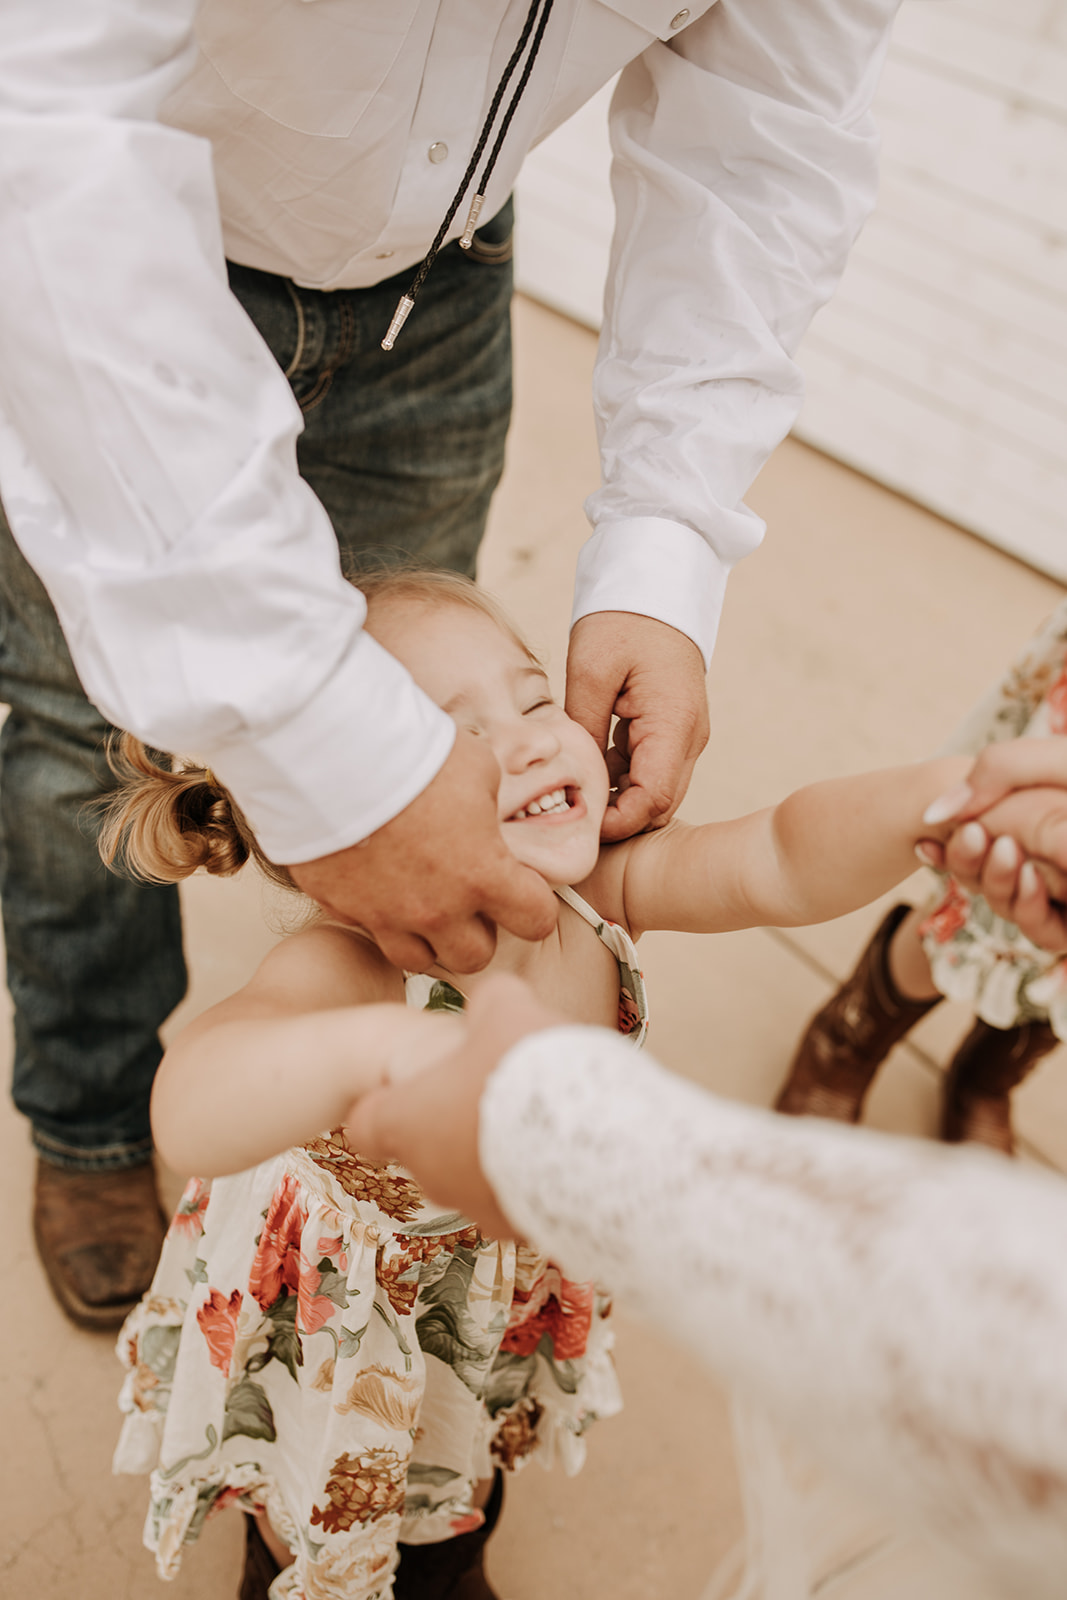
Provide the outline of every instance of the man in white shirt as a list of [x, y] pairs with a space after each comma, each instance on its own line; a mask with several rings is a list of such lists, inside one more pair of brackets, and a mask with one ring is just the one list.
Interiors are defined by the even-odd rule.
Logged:
[[[175, 897], [108, 878], [97, 867], [83, 803], [109, 783], [98, 747], [109, 720], [163, 748], [206, 758], [240, 800], [265, 850], [336, 914], [369, 926], [394, 961], [475, 970], [489, 958], [495, 920], [523, 936], [543, 936], [554, 915], [546, 887], [505, 855], [495, 823], [495, 768], [362, 630], [362, 598], [340, 578], [336, 548], [416, 551], [470, 569], [500, 462], [507, 407], [507, 200], [525, 152], [621, 69], [613, 112], [617, 225], [595, 388], [604, 484], [587, 505], [594, 531], [579, 560], [568, 703], [604, 744], [613, 709], [629, 722], [630, 783], [608, 823], [614, 837], [668, 818], [707, 734], [703, 684], [729, 568], [763, 533], [741, 496], [796, 414], [802, 385], [791, 355], [815, 309], [829, 296], [874, 194], [877, 144], [868, 111], [896, 0], [479, 0], [173, 0], [140, 8], [121, 0], [8, 0], [0, 15], [0, 493], [20, 555], [7, 540], [0, 692], [13, 708], [4, 732], [2, 893], [17, 1033], [16, 1100], [32, 1119], [40, 1163], [37, 1242], [65, 1307], [95, 1327], [115, 1322], [141, 1287], [157, 1241], [146, 1106], [160, 1023], [182, 990]], [[487, 225], [460, 251], [474, 196]], [[445, 248], [412, 292], [436, 233]]]

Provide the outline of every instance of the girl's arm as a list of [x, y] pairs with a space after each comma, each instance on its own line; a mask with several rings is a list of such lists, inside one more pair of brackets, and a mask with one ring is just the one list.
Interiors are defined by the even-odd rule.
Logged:
[[374, 947], [337, 927], [314, 927], [273, 949], [244, 989], [200, 1016], [168, 1048], [154, 1083], [151, 1111], [155, 1144], [170, 1168], [207, 1177], [243, 1170], [343, 1122], [358, 1096], [384, 1082], [409, 1050], [437, 1052], [426, 1040], [440, 1035], [443, 1050], [455, 1046], [460, 1019], [411, 1011], [403, 1003], [403, 980]]
[[940, 831], [922, 823], [922, 814], [933, 799], [958, 781], [971, 765], [970, 757], [946, 757], [914, 765], [822, 782], [797, 791], [778, 805], [737, 820], [694, 827], [675, 825], [606, 851], [584, 891], [611, 916], [617, 913], [633, 933], [654, 929], [709, 933], [759, 925], [802, 925], [837, 917], [874, 899], [915, 869], [915, 842]]

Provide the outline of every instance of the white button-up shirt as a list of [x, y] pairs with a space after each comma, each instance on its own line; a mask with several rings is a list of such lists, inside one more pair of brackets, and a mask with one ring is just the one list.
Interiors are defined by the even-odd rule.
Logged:
[[[307, 860], [367, 837], [430, 783], [452, 744], [452, 725], [363, 629], [364, 601], [341, 580], [329, 519], [295, 468], [300, 415], [283, 375], [227, 287], [223, 256], [322, 289], [368, 285], [419, 262], [447, 209], [527, 10], [527, 0], [201, 0], [4, 0], [0, 27], [0, 493], [17, 541], [50, 590], [87, 691], [106, 716], [157, 746], [204, 756], [241, 801], [266, 852], [280, 863]], [[622, 68], [612, 112], [617, 223], [594, 391], [604, 482], [586, 506], [595, 531], [580, 555], [575, 616], [612, 608], [655, 616], [688, 634], [710, 657], [728, 568], [759, 541], [763, 526], [741, 501], [755, 473], [796, 416], [802, 384], [791, 354], [815, 310], [830, 294], [875, 192], [876, 140], [868, 110], [896, 0], [717, 0], [556, 0], [539, 57], [490, 183], [483, 217], [504, 204], [526, 152]]]

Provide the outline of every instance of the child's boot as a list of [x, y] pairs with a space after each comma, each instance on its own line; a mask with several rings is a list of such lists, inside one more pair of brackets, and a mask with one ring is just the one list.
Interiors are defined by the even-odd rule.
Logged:
[[267, 1600], [270, 1585], [281, 1569], [260, 1533], [256, 1516], [245, 1513], [245, 1531], [246, 1541], [244, 1565], [237, 1600]]
[[966, 1141], [980, 1143], [1010, 1155], [1015, 1150], [1009, 1095], [1059, 1041], [1048, 1022], [1032, 1022], [1001, 1030], [978, 1020], [957, 1050], [946, 1074], [941, 1130], [941, 1138], [949, 1142]]
[[941, 996], [912, 1001], [899, 993], [889, 973], [888, 952], [894, 933], [913, 908], [903, 903], [890, 910], [861, 956], [853, 973], [824, 1007], [812, 1018], [797, 1050], [788, 1077], [775, 1102], [776, 1110], [792, 1115], [815, 1115], [853, 1124], [859, 1120], [867, 1092], [883, 1059], [912, 1026], [939, 1002]]
[[393, 1600], [499, 1600], [483, 1572], [485, 1547], [500, 1518], [503, 1496], [503, 1474], [498, 1470], [495, 1474], [493, 1488], [484, 1508], [485, 1522], [478, 1528], [450, 1539], [430, 1544], [402, 1544], [400, 1564], [394, 1579]]

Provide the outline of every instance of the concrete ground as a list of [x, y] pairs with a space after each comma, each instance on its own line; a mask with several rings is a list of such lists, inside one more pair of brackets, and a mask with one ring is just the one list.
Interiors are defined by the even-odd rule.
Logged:
[[[713, 738], [684, 808], [692, 820], [726, 816], [764, 804], [812, 778], [919, 756], [934, 748], [1061, 596], [1059, 586], [791, 440], [774, 455], [749, 497], [771, 529], [764, 545], [733, 577], [709, 685]], [[172, 1586], [162, 1589], [140, 1541], [145, 1492], [141, 1480], [110, 1478], [118, 1372], [110, 1339], [74, 1331], [56, 1308], [39, 1273], [29, 1228], [30, 1152], [23, 1122], [7, 1106], [0, 1111], [2, 1209], [11, 1225], [8, 1312], [0, 1330], [0, 1415], [7, 1444], [0, 1453], [0, 1595], [25, 1600], [230, 1600], [236, 1591], [240, 1528], [234, 1515], [213, 1523]], [[714, 1561], [739, 1537], [740, 1521], [723, 1397], [715, 1382], [657, 1331], [620, 1325], [617, 1353], [628, 1409], [591, 1436], [588, 1469], [574, 1481], [530, 1471], [515, 1482], [489, 1565], [505, 1600], [695, 1600]], [[769, 1104], [804, 1021], [840, 980], [881, 912], [876, 906], [820, 928], [780, 932], [756, 930], [702, 940], [658, 933], [642, 944], [653, 1016], [651, 1048], [667, 1065], [719, 1092], [757, 1104]], [[580, 503], [598, 479], [589, 395], [593, 335], [531, 304], [516, 305], [518, 391], [508, 470], [495, 505], [481, 573], [561, 674], [574, 556], [587, 530]], [[193, 881], [185, 898], [192, 988], [172, 1027], [240, 984], [276, 935], [264, 920], [264, 895], [251, 875], [233, 882]], [[869, 1121], [889, 1130], [929, 1135], [936, 1123], [939, 1071], [969, 1019], [948, 1003], [932, 1013], [890, 1060], [872, 1096]], [[1026, 1158], [1067, 1165], [1067, 1057], [1058, 1050], [1015, 1097]], [[918, 874], [904, 892], [922, 893]], [[167, 1175], [171, 1198], [181, 1178]]]

